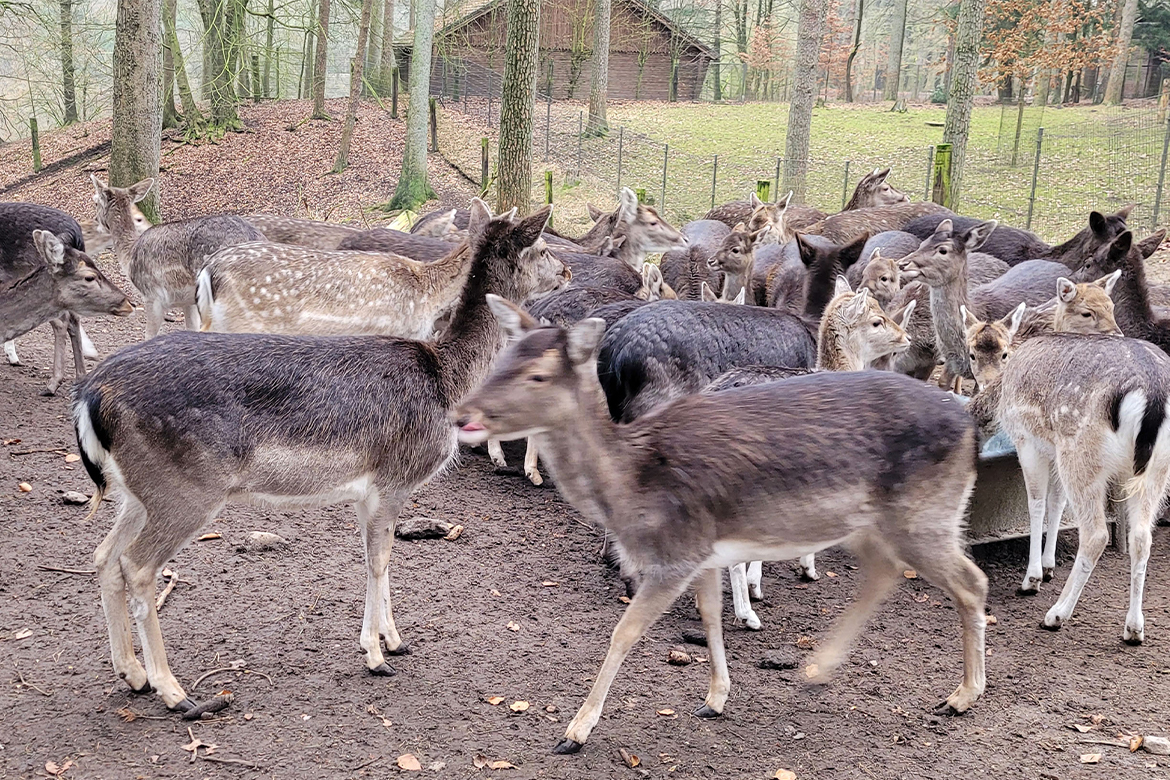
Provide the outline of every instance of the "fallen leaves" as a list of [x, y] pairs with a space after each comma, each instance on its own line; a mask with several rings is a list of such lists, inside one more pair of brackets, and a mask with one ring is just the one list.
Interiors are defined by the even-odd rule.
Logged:
[[988, 614], [985, 619], [986, 625], [997, 625], [998, 621], [996, 616], [993, 614]]
[[904, 578], [910, 580], [917, 579], [918, 575], [916, 571], [912, 569], [908, 569], [903, 572]]
[[793, 771], [785, 769], [778, 769], [774, 776], [774, 780], [796, 780], [796, 775]]
[[542, 581], [541, 585], [545, 587], [555, 587], [559, 585], [559, 582], [545, 580], [547, 581]]
[[[367, 713], [379, 719], [383, 726], [388, 730], [392, 728], [393, 724], [390, 719], [383, 714], [375, 705], [371, 703], [366, 708]], [[246, 714], [245, 719], [249, 718]]]
[[628, 597], [623, 595], [624, 596], [619, 596], [619, 601], [625, 604], [630, 604], [632, 600]]
[[211, 540], [222, 539], [222, 534], [215, 532], [209, 532], [197, 537], [196, 541], [207, 541]]
[[194, 763], [198, 755], [198, 749], [201, 747], [205, 748], [205, 755], [212, 753], [216, 750], [218, 746], [212, 743], [206, 743], [199, 739], [194, 737], [191, 727], [188, 727], [188, 733], [191, 740], [188, 744], [182, 746], [182, 750], [191, 752], [191, 757], [190, 762]]
[[506, 625], [507, 629], [514, 632], [518, 632], [521, 628], [520, 625], [513, 621], [509, 621]]
[[679, 648], [672, 648], [668, 651], [667, 662], [672, 665], [679, 666], [689, 665], [693, 660], [689, 653]]
[[1, 443], [5, 446], [9, 446], [21, 443], [22, 440], [18, 438], [14, 438], [12, 439], [6, 439]]
[[73, 453], [71, 453], [66, 455], [64, 459], [66, 463], [71, 463], [76, 462], [81, 460], [80, 455]]
[[1092, 730], [1095, 726], [1083, 724], [1072, 724], [1072, 727], [1080, 733], [1086, 733]]
[[418, 758], [412, 754], [408, 753], [399, 756], [397, 759], [397, 766], [401, 769], [407, 771], [421, 771], [422, 767]]
[[18, 486], [19, 491], [24, 493], [28, 493], [33, 490], [32, 486], [27, 482], [21, 482]]
[[635, 768], [641, 764], [641, 760], [637, 755], [630, 752], [624, 748], [619, 748], [619, 754], [628, 767]]
[[486, 768], [493, 770], [499, 770], [516, 769], [517, 766], [506, 760], [492, 760], [482, 754], [476, 754], [473, 758], [473, 766], [478, 770]]
[[811, 636], [801, 635], [795, 642], [796, 647], [806, 650], [812, 649], [815, 645], [815, 641]]
[[72, 760], [66, 760], [63, 765], [59, 765], [55, 762], [50, 760], [45, 765], [45, 771], [51, 775], [58, 777], [62, 775], [75, 765]]
[[486, 698], [486, 702], [493, 706], [497, 706], [505, 701], [505, 697], [501, 696], [491, 696]]
[[34, 633], [32, 629], [26, 628], [17, 631], [8, 638], [16, 640], [22, 640], [31, 637]]
[[656, 712], [659, 716], [668, 717], [675, 715], [675, 711], [669, 708], [657, 709]]
[[1079, 758], [1081, 764], [1096, 764], [1100, 762], [1103, 754], [1097, 753], [1090, 753], [1088, 754], [1081, 754]]
[[454, 525], [447, 534], [443, 536], [443, 540], [450, 541], [454, 541], [460, 538], [464, 530], [464, 525]]
[[519, 713], [527, 711], [531, 706], [529, 702], [524, 700], [516, 700], [508, 707], [512, 712]]

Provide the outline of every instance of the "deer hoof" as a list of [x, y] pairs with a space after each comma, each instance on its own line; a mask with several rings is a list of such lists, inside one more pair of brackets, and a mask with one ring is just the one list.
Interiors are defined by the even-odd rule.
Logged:
[[1026, 583], [1021, 585], [1017, 590], [1017, 596], [1034, 596], [1038, 594], [1040, 582], [1034, 578], [1029, 578]]
[[392, 650], [388, 649], [385, 651], [385, 655], [398, 656], [410, 655], [411, 651], [411, 642], [403, 641], [398, 647]]
[[566, 738], [555, 745], [552, 752], [555, 754], [575, 754], [579, 752], [584, 744], [568, 738]]
[[197, 708], [199, 705], [194, 701], [188, 697], [177, 703], [172, 709], [181, 713], [186, 713]]
[[693, 712], [695, 716], [702, 719], [712, 719], [720, 717], [723, 713], [715, 711], [715, 710], [705, 703]]
[[1054, 573], [1054, 568], [1048, 567], [1043, 569], [1042, 580], [1046, 583], [1052, 580]]
[[370, 673], [376, 676], [393, 676], [396, 674], [396, 670], [391, 666], [385, 662], [383, 662], [377, 666], [369, 669]]
[[937, 716], [956, 717], [963, 715], [964, 712], [952, 706], [948, 701], [944, 701], [933, 710], [933, 714]]

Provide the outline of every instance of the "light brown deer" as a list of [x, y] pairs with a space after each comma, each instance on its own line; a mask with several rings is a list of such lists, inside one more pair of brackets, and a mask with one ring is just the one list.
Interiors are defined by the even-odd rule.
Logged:
[[507, 332], [517, 341], [500, 357], [487, 380], [461, 402], [453, 415], [464, 443], [536, 434], [561, 493], [588, 518], [611, 531], [624, 564], [641, 575], [641, 586], [613, 633], [609, 650], [589, 695], [553, 752], [576, 753], [591, 734], [621, 663], [650, 626], [694, 582], [710, 657], [710, 687], [697, 717], [720, 716], [731, 692], [722, 630], [720, 569], [745, 560], [785, 560], [846, 542], [857, 552], [863, 580], [858, 596], [803, 670], [808, 680], [824, 682], [847, 656], [850, 644], [874, 610], [902, 578], [903, 562], [939, 585], [952, 597], [963, 627], [964, 677], [943, 708], [958, 713], [968, 710], [985, 689], [984, 644], [986, 577], [963, 553], [963, 516], [975, 477], [975, 432], [970, 417], [944, 393], [907, 377], [887, 372], [824, 372], [730, 392], [682, 397], [625, 426], [613, 423], [597, 375], [597, 353], [605, 326], [601, 319], [585, 319], [570, 329], [542, 328], [520, 309], [494, 297], [489, 304]]

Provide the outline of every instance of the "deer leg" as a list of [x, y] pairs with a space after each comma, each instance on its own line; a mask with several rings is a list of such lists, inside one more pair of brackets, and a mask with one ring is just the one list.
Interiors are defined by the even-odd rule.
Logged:
[[814, 581], [819, 580], [820, 576], [815, 567], [815, 554], [809, 554], [799, 558], [798, 571], [802, 580], [809, 581]]
[[762, 561], [753, 561], [748, 564], [746, 574], [747, 582], [751, 599], [758, 600], [763, 600], [762, 589]]
[[65, 372], [66, 355], [68, 346], [68, 336], [67, 327], [62, 316], [49, 321], [54, 335], [53, 366], [49, 383], [42, 395], [54, 395], [64, 380]]
[[[707, 569], [700, 574], [696, 581], [697, 603], [707, 639], [707, 645], [709, 653], [710, 679], [709, 689], [705, 703], [693, 713], [700, 718], [713, 718], [722, 714], [730, 691], [730, 684], [722, 628], [722, 592], [721, 573], [719, 569]], [[744, 585], [746, 596], [746, 581]]]
[[[1145, 489], [1140, 489], [1126, 500], [1126, 511], [1128, 518], [1128, 536], [1131, 567], [1130, 600], [1123, 633], [1123, 642], [1134, 645], [1144, 642], [1144, 618], [1142, 607], [1147, 566], [1152, 540], [1152, 528], [1160, 508], [1162, 491], [1166, 481], [1166, 473], [1163, 469], [1160, 475], [1149, 473], [1139, 478], [1145, 482]], [[1151, 490], [1150, 485], [1157, 486]]]
[[962, 714], [982, 695], [986, 684], [985, 659], [985, 606], [988, 587], [987, 578], [977, 565], [965, 556], [956, 542], [950, 550], [940, 555], [933, 551], [906, 562], [912, 565], [929, 581], [941, 588], [950, 596], [960, 617], [963, 632], [964, 674], [962, 683], [937, 709], [938, 714]]
[[1089, 578], [1110, 539], [1104, 509], [1107, 489], [1105, 481], [1100, 479], [1089, 484], [1077, 483], [1071, 478], [1076, 475], [1068, 472], [1061, 463], [1060, 476], [1068, 495], [1069, 502], [1077, 519], [1079, 531], [1079, 547], [1072, 569], [1058, 600], [1044, 617], [1043, 624], [1046, 628], [1058, 629], [1070, 618]]
[[111, 660], [115, 671], [136, 693], [147, 693], [150, 688], [147, 671], [135, 657], [130, 618], [126, 603], [127, 594], [121, 563], [122, 554], [146, 524], [146, 510], [135, 496], [125, 492], [112, 528], [95, 551], [94, 561], [111, 648]]
[[7, 361], [11, 365], [20, 365], [20, 359], [16, 350], [16, 345], [14, 340], [11, 340], [4, 342], [4, 350]]
[[1042, 551], [1043, 535], [1049, 500], [1050, 483], [1059, 479], [1052, 472], [1052, 464], [1048, 456], [1041, 452], [1030, 442], [1025, 440], [1017, 444], [1017, 452], [1026, 487], [1030, 525], [1029, 560], [1025, 577], [1019, 589], [1020, 594], [1036, 594], [1043, 579], [1042, 562]]
[[499, 468], [507, 468], [507, 463], [502, 450], [502, 445], [498, 439], [489, 439], [487, 443], [487, 448], [489, 456], [494, 465]]
[[531, 436], [527, 438], [527, 445], [524, 464], [524, 468], [525, 474], [533, 485], [539, 486], [543, 484], [543, 479], [538, 469], [539, 461], [539, 448], [535, 438]]
[[148, 340], [158, 334], [163, 324], [166, 311], [166, 305], [160, 300], [155, 299], [145, 301], [146, 327], [145, 338]]
[[747, 565], [741, 562], [728, 569], [732, 592], [734, 611], [736, 618], [743, 621], [751, 630], [760, 630], [762, 625], [758, 617], [750, 605], [749, 588], [746, 571]]
[[382, 508], [379, 494], [376, 488], [355, 505], [361, 527], [367, 567], [367, 589], [360, 645], [365, 653], [368, 670], [377, 675], [391, 675], [396, 672], [385, 660], [382, 648], [383, 640], [388, 651], [397, 651], [403, 644], [394, 624], [391, 606], [388, 567], [392, 546], [395, 525], [405, 497], [399, 494], [392, 494], [387, 497], [386, 506]]
[[184, 307], [184, 318], [185, 328], [190, 331], [200, 331], [201, 319], [196, 305], [192, 304]]
[[574, 753], [580, 750], [599, 720], [607, 695], [618, 670], [633, 646], [683, 592], [694, 574], [665, 574], [655, 572], [644, 577], [636, 594], [614, 630], [606, 657], [586, 700], [567, 728], [564, 739], [554, 747], [553, 753]]
[[147, 526], [130, 545], [121, 561], [123, 573], [129, 592], [130, 610], [136, 621], [148, 678], [152, 686], [169, 709], [185, 712], [197, 705], [187, 695], [169, 667], [156, 606], [156, 581], [159, 570], [206, 524], [214, 517], [223, 502], [211, 505], [199, 495], [176, 495], [171, 492], [155, 506], [147, 505]]
[[1047, 530], [1042, 555], [1043, 582], [1051, 581], [1055, 569], [1056, 551], [1059, 531], [1066, 504], [1066, 497], [1058, 475], [1053, 473], [1050, 478], [1048, 496], [1047, 511]]
[[871, 615], [897, 583], [901, 574], [898, 562], [886, 544], [875, 535], [866, 535], [853, 545], [858, 558], [862, 577], [862, 583], [855, 601], [850, 604], [833, 629], [828, 639], [816, 652], [805, 668], [805, 674], [808, 681], [817, 684], [825, 683], [846, 657], [853, 642]]
[[79, 379], [84, 377], [86, 373], [86, 367], [84, 361], [84, 351], [82, 337], [84, 332], [82, 331], [79, 318], [72, 314], [65, 314], [64, 318], [74, 360], [75, 375]]

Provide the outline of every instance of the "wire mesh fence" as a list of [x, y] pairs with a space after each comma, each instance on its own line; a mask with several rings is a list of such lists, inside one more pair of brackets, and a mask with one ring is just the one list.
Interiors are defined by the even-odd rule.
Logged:
[[[1162, 206], [1170, 127], [1156, 109], [1127, 111], [1107, 120], [1062, 127], [1060, 132], [1043, 131], [1043, 109], [1013, 103], [1002, 107], [999, 132], [994, 142], [967, 148], [960, 212], [1032, 229], [1049, 242], [1063, 240], [1084, 226], [1090, 210], [1113, 211], [1135, 203], [1129, 223], [1141, 232], [1165, 223], [1170, 206]], [[553, 100], [538, 89], [534, 118], [534, 201], [569, 204], [570, 214], [558, 208], [557, 219], [583, 220], [584, 208], [572, 208], [578, 200], [610, 205], [622, 187], [630, 187], [676, 225], [701, 218], [713, 206], [759, 192], [773, 200], [782, 195], [783, 154], [697, 154], [685, 149], [686, 139], [657, 139], [627, 126], [617, 126], [600, 135], [588, 131], [583, 103]], [[491, 197], [498, 136], [501, 77], [475, 64], [449, 61], [436, 66], [447, 77], [432, 81], [432, 92], [439, 99], [438, 138], [441, 153]], [[866, 153], [864, 137], [851, 145], [848, 159], [807, 160], [805, 203], [831, 213], [843, 208], [857, 181], [870, 170], [889, 166], [895, 171], [892, 181], [913, 199], [929, 199], [934, 147], [910, 146], [877, 154]]]

